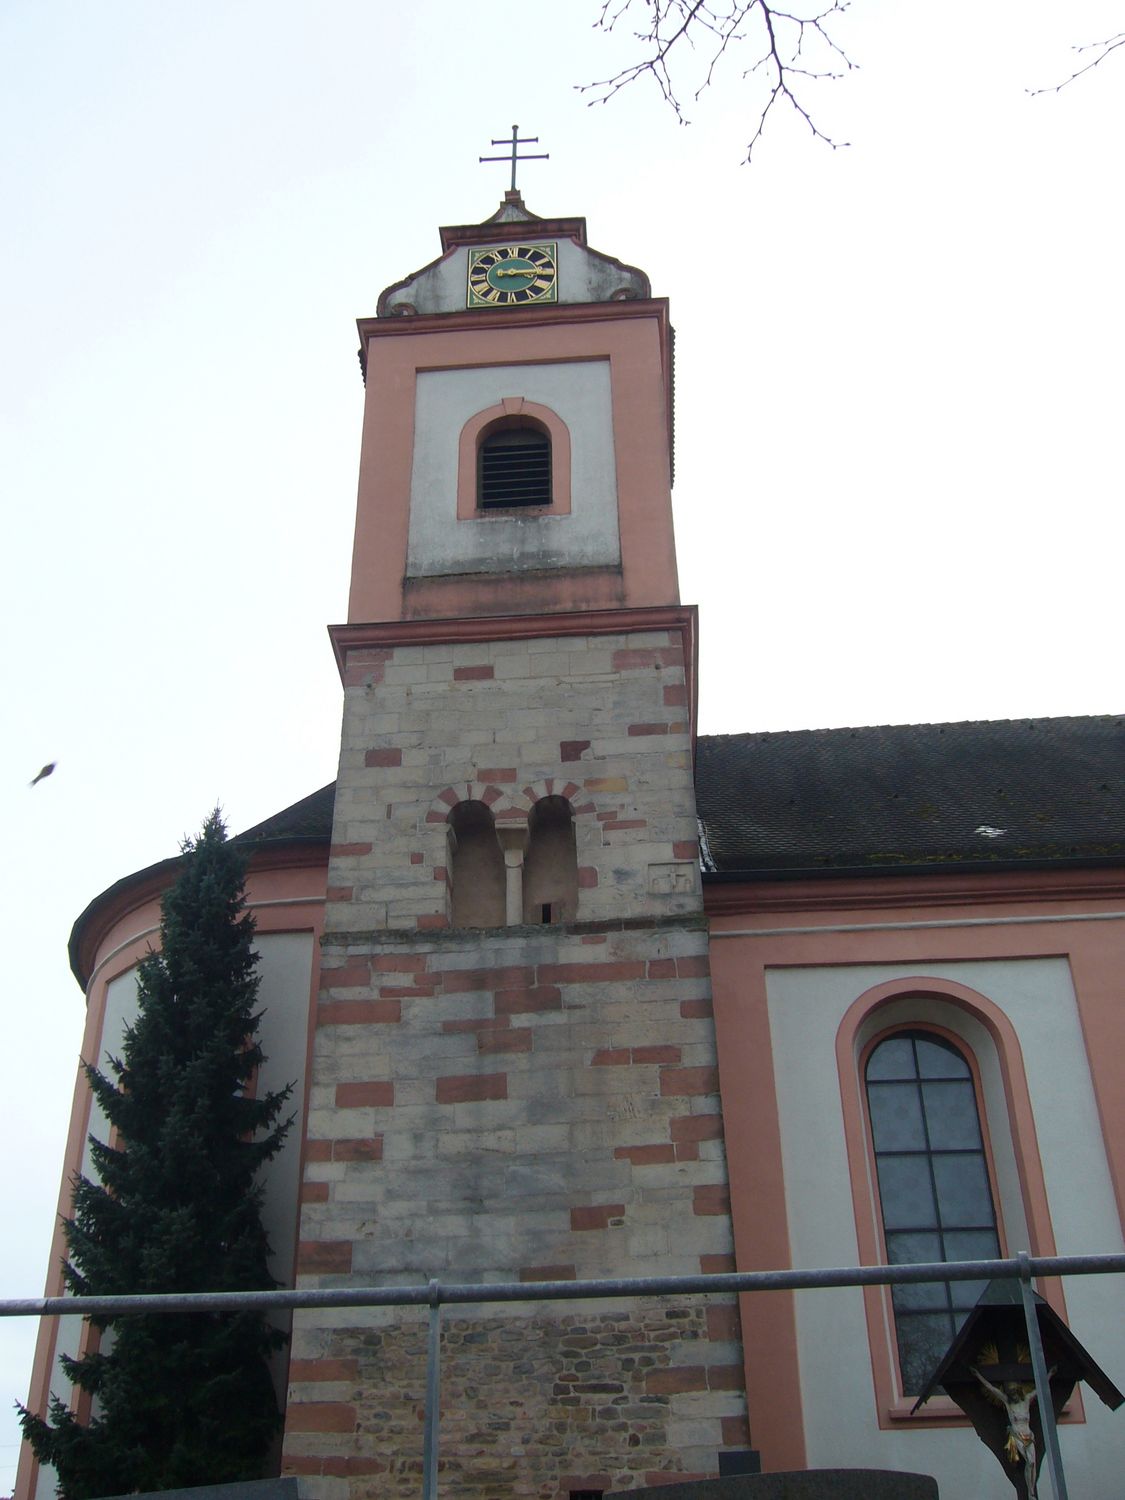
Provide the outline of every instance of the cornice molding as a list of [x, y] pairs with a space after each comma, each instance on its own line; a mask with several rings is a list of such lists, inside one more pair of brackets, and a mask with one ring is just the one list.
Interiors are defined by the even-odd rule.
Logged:
[[1004, 904], [1118, 902], [1125, 900], [1125, 867], [1112, 870], [1070, 868], [1056, 870], [989, 872], [944, 871], [921, 875], [827, 878], [808, 875], [800, 879], [772, 880], [768, 877], [704, 885], [704, 906], [709, 917], [786, 913], [831, 912], [866, 910], [899, 910], [912, 907], [978, 906], [991, 901]]

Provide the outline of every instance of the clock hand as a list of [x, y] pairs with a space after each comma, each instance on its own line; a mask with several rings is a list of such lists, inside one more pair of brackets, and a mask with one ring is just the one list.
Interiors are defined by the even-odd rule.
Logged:
[[513, 268], [497, 268], [493, 273], [496, 277], [511, 276], [521, 276], [536, 277], [542, 273], [539, 268], [531, 267], [526, 268], [518, 267]]

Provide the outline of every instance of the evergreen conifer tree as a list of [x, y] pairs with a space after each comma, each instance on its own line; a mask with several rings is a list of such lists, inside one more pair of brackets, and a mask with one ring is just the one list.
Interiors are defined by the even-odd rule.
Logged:
[[[253, 917], [244, 909], [244, 865], [215, 810], [196, 839], [185, 842], [183, 870], [162, 905], [161, 951], [148, 954], [139, 966], [138, 1013], [106, 1075], [88, 1063], [85, 1069], [94, 1097], [113, 1130], [109, 1144], [90, 1136], [91, 1156], [99, 1181], [75, 1180], [73, 1217], [66, 1222], [65, 1284], [76, 1295], [269, 1289], [278, 1283], [270, 1276], [258, 1170], [278, 1152], [291, 1123], [280, 1119], [290, 1089], [253, 1096], [248, 1090], [264, 1057], [258, 1041]], [[261, 1477], [264, 1461], [281, 1423], [267, 1359], [286, 1337], [257, 1313], [131, 1315], [97, 1320], [101, 1347], [62, 1362], [69, 1378], [93, 1398], [91, 1419], [85, 1423], [53, 1395], [48, 1421], [23, 1410], [23, 1432], [39, 1460], [55, 1467], [63, 1500]]]

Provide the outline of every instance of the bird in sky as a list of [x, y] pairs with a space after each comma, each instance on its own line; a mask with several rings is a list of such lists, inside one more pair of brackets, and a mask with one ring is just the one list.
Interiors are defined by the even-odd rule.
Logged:
[[54, 772], [57, 762], [51, 762], [44, 765], [29, 784], [29, 786], [34, 786], [39, 782], [50, 776]]

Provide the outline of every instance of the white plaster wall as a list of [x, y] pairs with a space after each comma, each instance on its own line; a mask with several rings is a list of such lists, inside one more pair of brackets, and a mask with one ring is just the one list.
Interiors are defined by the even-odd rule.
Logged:
[[[455, 370], [421, 371], [417, 379], [407, 572], [411, 577], [566, 566], [612, 566], [620, 561], [609, 361], [592, 360], [546, 364], [502, 365]], [[457, 521], [457, 475], [459, 435], [468, 419], [514, 395], [551, 408], [568, 425], [571, 442], [571, 511], [570, 515], [483, 517]]]
[[[557, 244], [557, 301], [562, 304], [607, 301], [624, 290], [634, 297], [648, 296], [648, 290], [641, 275], [566, 238], [555, 241], [535, 233], [533, 222], [510, 221], [496, 238], [496, 244]], [[458, 247], [451, 254], [419, 272], [388, 298], [387, 312], [406, 303], [420, 314], [457, 312], [467, 309], [468, 247]]]
[[[786, 1203], [794, 1267], [858, 1264], [858, 1251], [834, 1047], [839, 1024], [851, 1003], [875, 984], [927, 975], [959, 982], [985, 995], [1005, 1012], [1020, 1037], [1058, 1253], [1120, 1251], [1122, 1241], [1068, 965], [1063, 958], [928, 965], [879, 965], [770, 970], [766, 979], [780, 1115]], [[799, 1359], [809, 1466], [874, 1466], [932, 1473], [945, 1500], [1007, 1500], [1012, 1492], [996, 1462], [969, 1429], [882, 1431], [878, 1426], [861, 1290], [800, 1292], [796, 1298]], [[1060, 1440], [1071, 1493], [1087, 1500], [1121, 1500], [1125, 1425], [1086, 1390], [1086, 1424], [1062, 1427]], [[1070, 1327], [1113, 1378], [1125, 1370], [1125, 1307], [1114, 1277], [1069, 1278], [1065, 1288]], [[962, 1034], [978, 1055], [999, 1174], [1001, 1205], [1011, 1251], [1026, 1248], [1026, 1227], [1013, 1195], [1017, 1188], [995, 1059], [981, 1029], [949, 1007], [941, 1009], [941, 1022]], [[878, 1027], [908, 1018], [904, 1008], [879, 1012]]]

